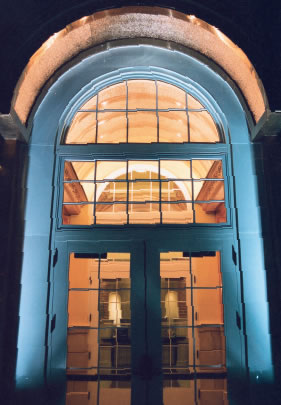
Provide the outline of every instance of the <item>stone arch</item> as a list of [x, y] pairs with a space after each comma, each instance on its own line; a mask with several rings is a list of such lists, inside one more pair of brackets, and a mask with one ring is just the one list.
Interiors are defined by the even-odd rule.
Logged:
[[238, 47], [226, 36], [215, 27], [191, 15], [186, 15], [177, 11], [156, 7], [124, 7], [124, 8], [102, 11], [82, 18], [70, 24], [60, 31], [51, 36], [30, 59], [17, 84], [12, 101], [11, 113], [17, 117], [23, 125], [27, 125], [28, 119], [40, 94], [45, 86], [51, 81], [52, 76], [66, 64], [85, 51], [107, 42], [123, 39], [138, 40], [139, 44], [146, 39], [167, 41], [184, 46], [205, 56], [224, 71], [240, 90], [256, 122], [258, 121], [268, 107], [266, 96], [261, 82], [253, 66], [243, 51]]

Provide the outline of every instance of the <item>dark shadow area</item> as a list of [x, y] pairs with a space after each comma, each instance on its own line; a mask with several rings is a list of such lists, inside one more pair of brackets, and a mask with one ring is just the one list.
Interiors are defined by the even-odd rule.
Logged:
[[0, 213], [1, 231], [0, 239], [1, 241], [1, 251], [0, 255], [1, 269], [0, 273], [1, 283], [1, 311], [0, 315], [1, 329], [1, 346], [0, 350], [1, 362], [1, 380], [3, 387], [1, 394], [1, 400], [3, 404], [13, 404], [13, 401], [9, 402], [11, 394], [14, 390], [14, 378], [17, 354], [17, 339], [19, 316], [20, 278], [21, 272], [23, 252], [24, 212], [26, 166], [27, 160], [27, 145], [13, 139], [4, 141], [1, 137], [0, 173], [1, 191]]
[[[281, 320], [280, 316], [281, 310], [280, 292], [281, 284], [281, 263], [280, 252], [281, 240], [280, 236], [281, 220], [281, 192], [280, 188], [281, 168], [281, 140], [280, 136], [269, 136], [265, 138], [263, 143], [254, 144], [255, 169], [256, 169], [259, 199], [261, 214], [262, 234], [265, 256], [265, 263], [269, 309], [270, 328], [271, 334], [273, 367], [275, 375], [275, 381], [281, 381], [281, 355], [280, 351], [281, 331]], [[270, 385], [259, 384], [255, 380], [255, 397], [259, 404], [275, 403], [279, 403], [281, 396], [280, 387], [276, 383], [274, 387]]]

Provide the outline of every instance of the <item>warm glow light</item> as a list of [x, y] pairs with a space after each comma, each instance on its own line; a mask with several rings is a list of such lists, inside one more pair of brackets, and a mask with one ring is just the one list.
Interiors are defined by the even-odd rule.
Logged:
[[212, 117], [201, 102], [193, 96], [177, 86], [160, 81], [144, 80], [126, 80], [125, 81], [106, 87], [83, 104], [73, 118], [64, 143], [71, 144], [104, 143], [136, 143], [175, 142], [179, 143], [194, 142], [218, 143], [222, 141]]
[[61, 32], [57, 32], [59, 33], [55, 33], [50, 37], [49, 38], [43, 45], [46, 49], [48, 49], [53, 45], [56, 40], [61, 34]]

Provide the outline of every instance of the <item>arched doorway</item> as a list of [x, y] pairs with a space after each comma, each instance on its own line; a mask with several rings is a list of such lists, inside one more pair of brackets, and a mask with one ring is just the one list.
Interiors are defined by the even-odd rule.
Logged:
[[[161, 363], [161, 293], [159, 275], [161, 254], [171, 253], [171, 263], [177, 262], [176, 253], [182, 252], [182, 261], [192, 263], [196, 257], [206, 258], [220, 256], [216, 252], [220, 252], [221, 272], [225, 272], [224, 289], [227, 295], [227, 305], [224, 309], [225, 328], [227, 351], [226, 361], [231, 399], [240, 395], [235, 389], [237, 382], [245, 381], [247, 366], [247, 353], [244, 336], [243, 311], [239, 267], [236, 208], [243, 219], [244, 227], [238, 236], [243, 237], [244, 230], [251, 230], [252, 225], [246, 217], [249, 209], [256, 213], [255, 194], [245, 201], [242, 196], [243, 182], [254, 189], [247, 124], [244, 111], [234, 92], [226, 82], [206, 65], [182, 50], [174, 52], [164, 46], [147, 45], [137, 46], [127, 43], [94, 54], [64, 73], [44, 99], [34, 119], [30, 152], [30, 195], [27, 216], [42, 210], [51, 214], [42, 216], [42, 221], [29, 221], [27, 231], [33, 235], [29, 240], [38, 244], [38, 255], [51, 253], [48, 271], [36, 276], [48, 281], [50, 289], [45, 292], [49, 299], [47, 329], [47, 356], [44, 348], [36, 348], [25, 357], [20, 350], [18, 365], [18, 376], [35, 373], [34, 367], [23, 358], [39, 356], [45, 359], [44, 377], [57, 402], [65, 402], [67, 307], [67, 273], [70, 254], [99, 255], [90, 259], [102, 261], [105, 253], [131, 254], [131, 259], [140, 270], [133, 274], [143, 274], [142, 280], [133, 280], [136, 296], [148, 310], [143, 313], [138, 327], [150, 334], [145, 338], [137, 333], [140, 329], [133, 330], [135, 346], [132, 350], [133, 364], [139, 364], [134, 374], [133, 401], [139, 401], [138, 393], [150, 393], [146, 400], [161, 403], [163, 384], [166, 391], [182, 387], [170, 385], [165, 387], [158, 367]], [[224, 221], [206, 225], [206, 222], [196, 223], [196, 210], [191, 222], [188, 218], [185, 224], [166, 223], [154, 223], [130, 224], [127, 211], [127, 223], [106, 227], [104, 222], [96, 225], [88, 222], [82, 230], [81, 224], [63, 223], [62, 206], [72, 201], [62, 200], [62, 183], [75, 183], [75, 178], [62, 180], [66, 162], [94, 161], [107, 162], [114, 157], [117, 161], [135, 162], [132, 167], [138, 170], [139, 161], [160, 162], [161, 167], [161, 160], [186, 161], [222, 160], [226, 185], [225, 198], [215, 202], [226, 202], [227, 215]], [[126, 80], [154, 80], [180, 82], [179, 88], [188, 87], [208, 109], [226, 139], [226, 144], [206, 145], [202, 144], [178, 143], [171, 148], [165, 144], [146, 145], [137, 147], [133, 144], [103, 145], [61, 145], [60, 140], [64, 125], [69, 123], [83, 97], [85, 102], [89, 99], [89, 92], [95, 86], [95, 92], [106, 88], [106, 74], [111, 78], [116, 74]], [[163, 308], [163, 321], [167, 322], [165, 337], [168, 346], [169, 360], [175, 340], [183, 338], [170, 330], [169, 318]], [[164, 290], [172, 280], [181, 277], [163, 276]], [[250, 170], [243, 172], [237, 144], [244, 157], [243, 161]], [[122, 179], [122, 175], [131, 173], [129, 169], [111, 179], [115, 184]], [[179, 203], [197, 205], [195, 198], [185, 199]], [[171, 177], [161, 178], [160, 174], [157, 182], [168, 182]], [[236, 179], [236, 196], [234, 192], [233, 176], [235, 172]], [[184, 177], [182, 181], [191, 182], [198, 179]], [[147, 369], [153, 370], [150, 377], [153, 381], [147, 379]], [[207, 181], [219, 181], [217, 177], [211, 177]], [[156, 204], [158, 200], [148, 200], [148, 204]], [[24, 336], [20, 334], [19, 345], [24, 341]], [[187, 188], [179, 187], [182, 196]], [[268, 342], [262, 342], [263, 347], [268, 349]], [[157, 171], [148, 170], [149, 176]], [[149, 356], [141, 359], [141, 353]], [[38, 189], [42, 194], [38, 200]], [[142, 347], [147, 340], [149, 346]], [[109, 212], [102, 211], [103, 217]], [[141, 290], [141, 298], [136, 294]], [[126, 200], [127, 207], [131, 200]], [[180, 323], [178, 329], [184, 328]], [[197, 353], [195, 348], [192, 355]]]

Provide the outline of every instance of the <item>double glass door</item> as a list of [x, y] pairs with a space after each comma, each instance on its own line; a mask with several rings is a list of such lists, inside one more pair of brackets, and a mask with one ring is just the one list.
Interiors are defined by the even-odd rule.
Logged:
[[69, 244], [65, 251], [64, 274], [68, 287], [60, 296], [61, 304], [64, 299], [68, 314], [66, 329], [66, 405], [107, 405], [112, 403], [126, 405], [188, 405], [227, 405], [226, 366], [221, 258], [221, 252], [217, 250], [190, 249], [183, 241], [169, 242], [163, 250], [157, 242], [145, 241], [132, 242], [109, 241], [92, 244], [78, 243]]

